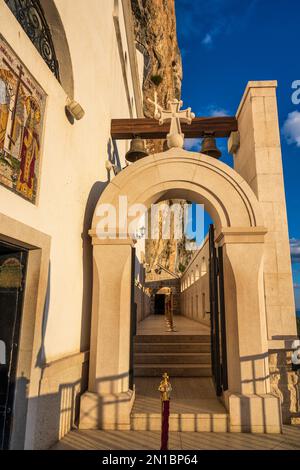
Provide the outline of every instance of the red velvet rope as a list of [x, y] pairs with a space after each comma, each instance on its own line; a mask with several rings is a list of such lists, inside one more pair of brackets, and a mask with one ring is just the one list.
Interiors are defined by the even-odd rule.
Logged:
[[161, 442], [161, 449], [159, 450], [168, 450], [168, 444], [169, 424], [169, 423], [170, 401], [163, 401], [162, 404], [162, 421]]

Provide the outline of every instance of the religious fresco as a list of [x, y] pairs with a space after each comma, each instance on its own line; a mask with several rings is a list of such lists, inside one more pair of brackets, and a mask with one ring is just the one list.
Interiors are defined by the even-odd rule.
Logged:
[[35, 204], [38, 185], [42, 133], [46, 94], [36, 81], [23, 65], [11, 49], [0, 35], [0, 183]]

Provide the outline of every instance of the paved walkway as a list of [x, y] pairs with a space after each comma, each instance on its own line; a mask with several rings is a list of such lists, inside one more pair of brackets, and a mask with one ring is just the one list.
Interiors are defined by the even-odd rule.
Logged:
[[[169, 436], [169, 450], [293, 450], [300, 449], [300, 426], [284, 426], [283, 434], [251, 434], [241, 433], [171, 432]], [[74, 430], [67, 435], [53, 447], [53, 450], [158, 450], [160, 446], [160, 432], [150, 431], [110, 431], [88, 430]], [[187, 379], [173, 378], [172, 384], [174, 388], [173, 397], [173, 411], [177, 407], [186, 411], [195, 408], [194, 400], [197, 400], [197, 410], [207, 407], [212, 404], [223, 410], [222, 406], [215, 397], [211, 379]], [[157, 395], [157, 379], [148, 379], [139, 378], [137, 385], [138, 392], [135, 406], [141, 411], [148, 410], [148, 400], [151, 400], [151, 410], [159, 406], [159, 401]], [[210, 334], [208, 327], [182, 316], [174, 316], [175, 324], [178, 330], [177, 334]], [[150, 316], [139, 324], [137, 334], [165, 334], [164, 316]], [[187, 387], [187, 380], [192, 382]]]
[[165, 323], [165, 315], [151, 315], [138, 324], [137, 329], [137, 335], [145, 335], [149, 334], [153, 335], [164, 335], [168, 334], [173, 335], [190, 335], [194, 334], [199, 335], [210, 335], [210, 328], [204, 324], [197, 322], [186, 317], [182, 315], [174, 315], [174, 324], [178, 332], [167, 333]]
[[[176, 432], [170, 433], [169, 446], [170, 450], [295, 450], [300, 449], [300, 426], [284, 426], [284, 433], [279, 435], [227, 433], [202, 433]], [[158, 450], [160, 445], [160, 433], [147, 431], [96, 431], [92, 430], [88, 431], [72, 431], [53, 447], [53, 450]]]
[[[195, 415], [203, 413], [221, 413], [226, 414], [226, 410], [216, 396], [215, 390], [213, 384], [212, 379], [208, 377], [181, 378], [177, 377], [171, 379], [172, 389], [171, 414], [180, 414], [191, 413]], [[160, 382], [160, 378], [144, 377], [146, 378], [139, 377], [135, 379], [136, 391], [136, 398], [133, 409], [133, 413], [161, 413], [161, 408], [160, 395], [158, 391], [158, 387]]]

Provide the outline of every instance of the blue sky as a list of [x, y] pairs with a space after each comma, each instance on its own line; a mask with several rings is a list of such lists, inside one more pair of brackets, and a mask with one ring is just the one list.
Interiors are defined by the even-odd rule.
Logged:
[[[300, 2], [295, 0], [176, 0], [177, 30], [180, 49], [182, 54], [184, 74], [182, 96], [185, 106], [191, 106], [197, 116], [225, 114], [234, 115], [248, 80], [278, 80], [278, 102], [280, 126], [282, 133], [282, 151], [290, 236], [291, 242], [296, 303], [300, 310], [300, 249], [299, 186], [300, 164], [300, 104], [293, 104], [291, 97], [293, 92], [292, 83], [296, 80], [300, 81], [299, 32]], [[231, 165], [233, 160], [226, 152], [226, 140], [221, 140], [217, 142], [223, 153], [222, 160]], [[200, 147], [195, 143], [195, 150]]]

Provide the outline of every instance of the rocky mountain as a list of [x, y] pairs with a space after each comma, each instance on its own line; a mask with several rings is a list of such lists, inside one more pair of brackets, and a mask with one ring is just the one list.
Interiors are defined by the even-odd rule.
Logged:
[[[131, 0], [135, 28], [136, 46], [144, 57], [144, 81], [143, 85], [144, 111], [145, 117], [153, 117], [153, 106], [148, 102], [147, 98], [153, 99], [155, 90], [158, 95], [158, 102], [166, 108], [170, 99], [181, 99], [182, 69], [182, 61], [177, 39], [175, 4], [174, 0]], [[161, 265], [175, 273], [180, 273], [188, 263], [193, 253], [185, 250], [185, 239], [176, 241], [171, 233], [171, 237], [168, 241], [161, 238], [157, 240], [147, 240], [146, 247], [146, 259], [149, 275], [154, 273], [157, 266]], [[150, 153], [163, 152], [164, 141], [147, 141], [147, 146]], [[162, 210], [159, 223], [161, 224], [164, 217]], [[169, 200], [168, 205], [173, 203]]]
[[[136, 42], [137, 47], [144, 57], [144, 81], [143, 85], [144, 111], [145, 117], [153, 117], [153, 107], [147, 100], [147, 98], [153, 99], [155, 90], [157, 92], [159, 104], [167, 108], [169, 100], [175, 98], [180, 99], [181, 95], [182, 71], [182, 62], [177, 40], [175, 7], [174, 0], [131, 0], [134, 22]], [[161, 151], [163, 147], [163, 142], [159, 141], [149, 141], [148, 146], [151, 153]]]

